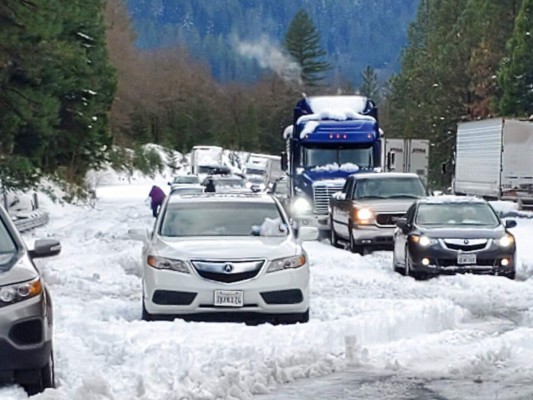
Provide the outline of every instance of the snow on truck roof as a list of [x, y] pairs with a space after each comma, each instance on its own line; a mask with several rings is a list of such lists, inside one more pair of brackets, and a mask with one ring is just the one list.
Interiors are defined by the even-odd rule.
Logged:
[[367, 98], [363, 96], [316, 96], [307, 98], [307, 100], [313, 113], [321, 113], [321, 112], [329, 109], [342, 110], [348, 110], [360, 114], [365, 110], [367, 102]]
[[[332, 120], [336, 121], [359, 120], [374, 122], [376, 121], [374, 117], [362, 114], [366, 108], [368, 99], [362, 96], [319, 96], [315, 97], [310, 97], [306, 99], [313, 113], [299, 117], [296, 123], [301, 124], [307, 123], [305, 127], [300, 134], [300, 137], [303, 138], [307, 135], [313, 133], [319, 125], [318, 121]], [[284, 133], [284, 137], [291, 134], [286, 130]]]
[[357, 178], [355, 179], [376, 179], [399, 178], [420, 178], [416, 173], [400, 172], [366, 172], [362, 173], [359, 173], [351, 175]]

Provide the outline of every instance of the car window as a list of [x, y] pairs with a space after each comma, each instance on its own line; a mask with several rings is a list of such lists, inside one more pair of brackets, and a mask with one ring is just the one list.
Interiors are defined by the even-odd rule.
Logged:
[[180, 195], [191, 194], [203, 193], [204, 191], [203, 187], [200, 187], [196, 188], [176, 188], [172, 190], [172, 194], [176, 194]]
[[416, 218], [416, 223], [420, 225], [461, 225], [466, 226], [470, 225], [487, 226], [494, 226], [500, 223], [492, 209], [488, 204], [480, 203], [437, 203], [435, 204], [422, 204], [419, 206]]
[[286, 224], [275, 203], [212, 202], [204, 203], [170, 204], [163, 215], [160, 231], [161, 236], [179, 237], [198, 236], [284, 236], [288, 234]]
[[424, 186], [419, 178], [415, 177], [395, 178], [384, 178], [381, 177], [373, 179], [359, 179], [354, 194], [356, 198], [418, 198], [425, 197], [426, 193]]
[[178, 176], [180, 177], [175, 177], [173, 183], [176, 184], [195, 184], [199, 183], [199, 180], [197, 176]]
[[17, 252], [17, 248], [16, 244], [11, 236], [4, 223], [0, 219], [0, 270], [4, 270], [6, 269]]

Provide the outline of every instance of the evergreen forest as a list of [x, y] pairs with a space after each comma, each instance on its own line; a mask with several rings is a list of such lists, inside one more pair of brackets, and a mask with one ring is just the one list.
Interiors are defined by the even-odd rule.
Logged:
[[[196, 1], [52, 0], [4, 0], [0, 5], [0, 180], [7, 187], [26, 187], [43, 176], [54, 176], [82, 186], [86, 171], [111, 161], [116, 167], [147, 164], [139, 153], [141, 144], [156, 143], [186, 153], [195, 144], [221, 145], [229, 149], [278, 153], [284, 148], [281, 133], [292, 119], [292, 108], [303, 92], [310, 94], [362, 93], [376, 99], [380, 106], [380, 124], [388, 137], [428, 138], [432, 141], [430, 187], [446, 188], [452, 176], [441, 176], [441, 164], [451, 164], [457, 121], [503, 116], [527, 118], [533, 113], [532, 27], [533, 23], [533, 0], [419, 0], [410, 20], [407, 1], [367, 1], [364, 13], [358, 1], [338, 1], [339, 6], [333, 10], [326, 1]], [[260, 65], [255, 45], [247, 48], [257, 69], [227, 59], [216, 67], [202, 55], [206, 49], [224, 51], [228, 31], [240, 39], [247, 28], [267, 51], [270, 58], [285, 62], [298, 76], [295, 80], [273, 65]], [[347, 62], [358, 66], [357, 81], [342, 75], [342, 45], [332, 46], [331, 33], [334, 29], [354, 58]], [[355, 31], [368, 22], [366, 29], [382, 36], [372, 44], [372, 53]], [[384, 55], [399, 54], [396, 68], [385, 67]], [[298, 42], [313, 55], [311, 59], [295, 57]], [[394, 34], [405, 20], [405, 43]], [[232, 12], [237, 13], [240, 21], [247, 21], [247, 27], [233, 24]], [[294, 18], [303, 9], [303, 18]], [[352, 15], [347, 11], [352, 3]]]

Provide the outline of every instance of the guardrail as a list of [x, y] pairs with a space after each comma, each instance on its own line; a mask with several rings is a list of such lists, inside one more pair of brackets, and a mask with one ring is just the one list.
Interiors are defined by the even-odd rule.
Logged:
[[14, 224], [19, 231], [20, 232], [24, 232], [46, 224], [49, 222], [49, 213], [41, 210], [33, 210], [35, 211], [23, 212], [19, 212], [10, 216]]

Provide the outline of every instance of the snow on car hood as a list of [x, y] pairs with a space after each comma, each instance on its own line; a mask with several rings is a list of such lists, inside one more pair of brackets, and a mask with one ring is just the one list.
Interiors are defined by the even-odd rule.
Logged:
[[383, 199], [369, 198], [367, 199], [362, 199], [354, 200], [354, 204], [355, 204], [359, 207], [366, 207], [372, 210], [377, 213], [405, 213], [410, 206], [418, 199], [416, 198], [397, 198]]
[[468, 239], [481, 239], [490, 238], [494, 239], [502, 237], [505, 231], [503, 226], [492, 227], [469, 225], [460, 225], [456, 227], [447, 226], [445, 227], [438, 227], [430, 228], [420, 227], [420, 231], [425, 235], [432, 238], [436, 238], [449, 239], [453, 238]]
[[252, 236], [248, 237], [182, 237], [178, 238], [170, 237], [159, 237], [157, 245], [159, 255], [168, 257], [171, 256], [184, 259], [229, 259], [262, 258], [272, 259], [294, 255], [301, 252], [301, 246], [295, 242], [292, 236], [276, 237], [261, 237]]

